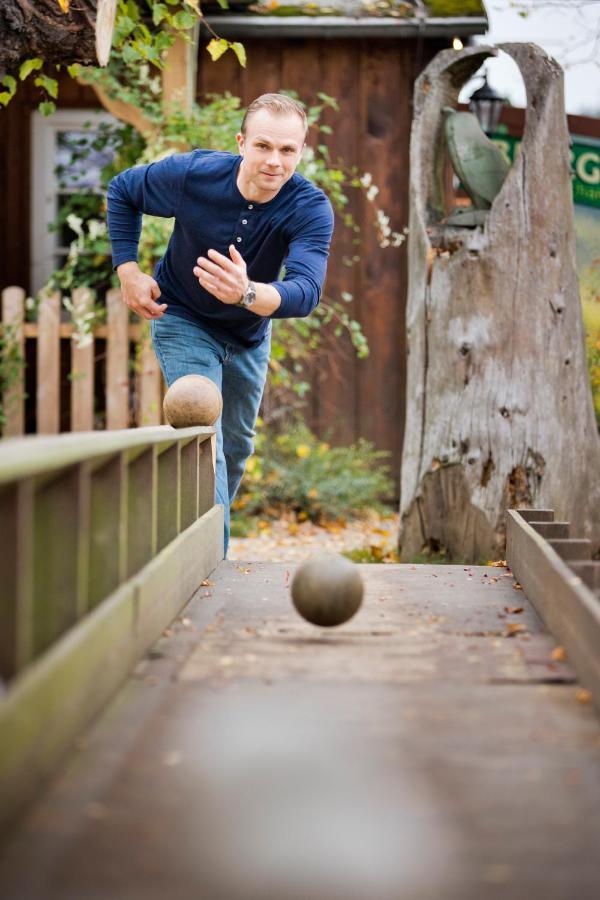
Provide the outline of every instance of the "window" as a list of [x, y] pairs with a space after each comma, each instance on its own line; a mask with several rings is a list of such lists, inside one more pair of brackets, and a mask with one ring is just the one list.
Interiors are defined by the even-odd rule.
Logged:
[[107, 113], [88, 109], [72, 110], [61, 110], [46, 119], [37, 111], [32, 114], [32, 144], [33, 150], [31, 220], [31, 287], [34, 294], [42, 288], [54, 270], [62, 265], [66, 259], [70, 243], [75, 236], [66, 223], [57, 231], [49, 231], [49, 225], [55, 222], [68, 197], [81, 203], [82, 213], [94, 198], [101, 194], [100, 171], [112, 158], [113, 152], [109, 145], [100, 151], [91, 148], [100, 123], [116, 124], [116, 120]]

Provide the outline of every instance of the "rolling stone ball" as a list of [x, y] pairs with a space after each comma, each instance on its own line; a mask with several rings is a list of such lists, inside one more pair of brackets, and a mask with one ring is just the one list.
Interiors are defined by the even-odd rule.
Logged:
[[178, 428], [213, 425], [220, 416], [222, 409], [222, 397], [218, 387], [207, 377], [197, 374], [189, 374], [179, 378], [170, 386], [165, 395], [163, 403], [164, 416], [171, 426]]
[[348, 621], [358, 610], [362, 603], [364, 587], [361, 576], [356, 566], [349, 560], [339, 555], [323, 554], [313, 557], [299, 566], [292, 581], [291, 590], [293, 604], [299, 614], [312, 624], [323, 627], [333, 627]]

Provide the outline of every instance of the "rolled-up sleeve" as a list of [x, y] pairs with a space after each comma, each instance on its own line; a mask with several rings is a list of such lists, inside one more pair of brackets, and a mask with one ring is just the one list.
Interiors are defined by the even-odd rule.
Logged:
[[113, 268], [132, 260], [136, 261], [142, 224], [142, 213], [167, 218], [175, 216], [183, 193], [185, 179], [192, 157], [191, 153], [173, 155], [148, 165], [138, 166], [122, 171], [109, 182], [107, 193], [107, 224], [112, 248]]
[[285, 261], [285, 276], [283, 280], [271, 282], [281, 296], [281, 304], [271, 317], [276, 318], [292, 318], [308, 316], [317, 305], [324, 285], [334, 222], [333, 210], [328, 199], [323, 194], [321, 201], [307, 210], [302, 210], [302, 214], [294, 225], [287, 255]]

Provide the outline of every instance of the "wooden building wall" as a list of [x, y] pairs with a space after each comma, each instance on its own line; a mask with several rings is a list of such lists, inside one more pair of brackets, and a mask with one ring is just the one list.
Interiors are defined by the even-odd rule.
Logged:
[[[340, 156], [346, 164], [371, 173], [380, 190], [376, 203], [389, 215], [392, 228], [400, 231], [408, 222], [408, 169], [412, 87], [417, 74], [446, 42], [401, 40], [246, 40], [248, 67], [242, 70], [231, 53], [214, 65], [205, 51], [200, 51], [197, 87], [199, 100], [207, 93], [229, 90], [245, 104], [261, 93], [283, 89], [294, 89], [305, 103], [314, 103], [320, 90], [339, 99], [340, 113], [328, 112], [324, 119], [333, 129], [331, 136], [323, 136], [334, 161]], [[309, 417], [320, 434], [329, 434], [334, 443], [348, 443], [362, 436], [374, 441], [379, 448], [391, 451], [393, 473], [399, 472], [405, 410], [405, 347], [406, 249], [380, 248], [373, 225], [374, 207], [356, 190], [350, 208], [362, 231], [361, 261], [350, 269], [342, 260], [355, 252], [349, 230], [337, 224], [325, 293], [334, 297], [347, 290], [356, 298], [349, 309], [360, 322], [372, 350], [367, 360], [358, 360], [346, 336], [331, 343], [329, 351], [314, 359]], [[28, 288], [30, 256], [30, 113], [38, 101], [32, 93], [0, 113], [0, 232], [3, 236], [3, 252], [0, 257], [0, 288], [13, 283]], [[92, 91], [66, 81], [60, 92], [61, 107], [97, 106]]]

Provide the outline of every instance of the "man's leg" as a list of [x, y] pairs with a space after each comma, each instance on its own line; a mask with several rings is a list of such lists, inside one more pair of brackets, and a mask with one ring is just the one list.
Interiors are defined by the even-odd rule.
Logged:
[[271, 339], [270, 332], [258, 347], [246, 350], [230, 349], [223, 366], [223, 429], [224, 451], [227, 468], [229, 499], [233, 501], [243, 475], [247, 459], [252, 454], [256, 420], [259, 411], [268, 369]]
[[[223, 378], [223, 365], [226, 355], [225, 346], [212, 337], [199, 326], [176, 316], [167, 314], [159, 319], [151, 320], [151, 330], [154, 348], [168, 387], [178, 378], [188, 374], [198, 374], [206, 376], [222, 390]], [[228, 488], [227, 467], [223, 450], [222, 416], [215, 424], [216, 432], [215, 502], [224, 505], [225, 528], [224, 539], [224, 552], [226, 556], [229, 534], [230, 502]]]

